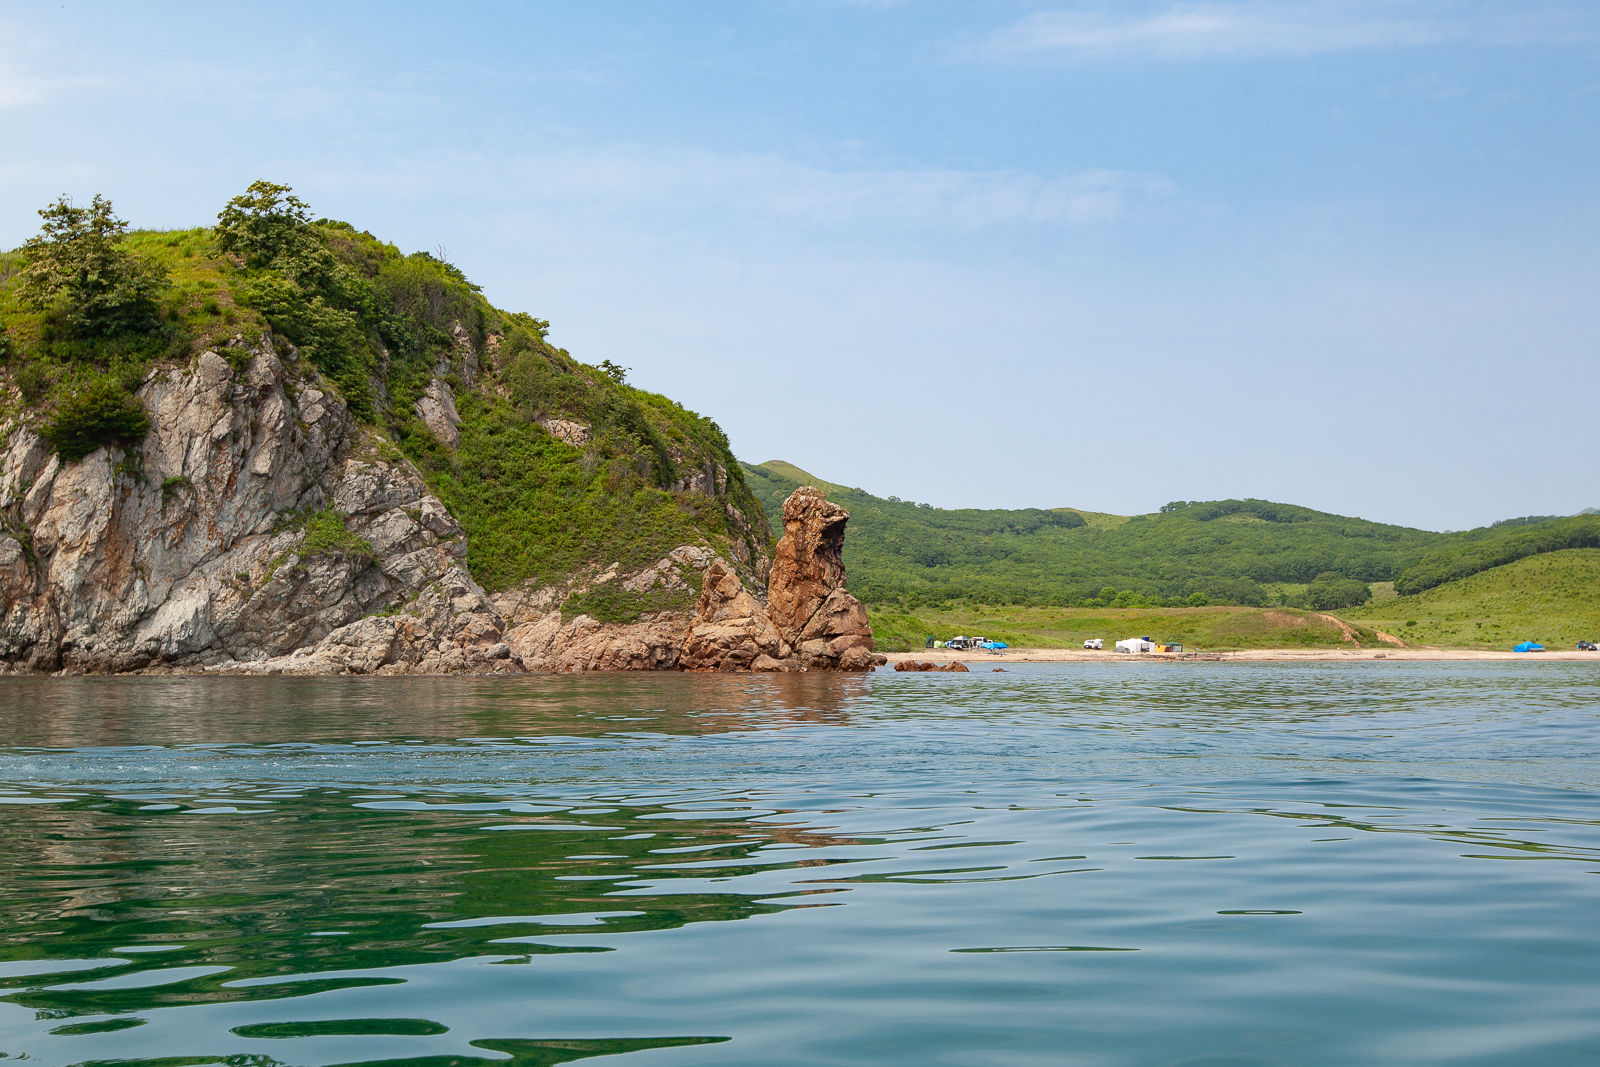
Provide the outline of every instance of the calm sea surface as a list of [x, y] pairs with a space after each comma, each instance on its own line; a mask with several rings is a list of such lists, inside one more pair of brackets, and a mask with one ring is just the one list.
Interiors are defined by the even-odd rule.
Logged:
[[599, 1057], [620, 1067], [714, 1064], [994, 1065], [1597, 1064], [1600, 1047], [1600, 665], [1577, 663], [1150, 664], [1027, 665], [970, 675], [537, 677], [518, 679], [164, 679], [3, 681], [0, 695], [0, 1054], [40, 1064], [548, 1065]]

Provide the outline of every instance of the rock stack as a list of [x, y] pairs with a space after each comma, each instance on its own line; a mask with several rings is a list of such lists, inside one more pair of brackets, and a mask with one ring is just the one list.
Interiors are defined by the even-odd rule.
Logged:
[[683, 669], [780, 671], [815, 670], [865, 671], [886, 663], [886, 657], [873, 653], [872, 631], [863, 605], [845, 590], [845, 573], [841, 552], [848, 511], [828, 501], [819, 489], [802, 485], [783, 503], [784, 534], [777, 546], [769, 577], [766, 609], [742, 587], [737, 576], [723, 562], [714, 562], [705, 573], [696, 622], [691, 628], [680, 663]]

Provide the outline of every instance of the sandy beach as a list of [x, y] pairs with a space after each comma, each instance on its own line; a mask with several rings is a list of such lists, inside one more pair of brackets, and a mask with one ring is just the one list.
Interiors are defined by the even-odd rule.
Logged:
[[945, 649], [921, 649], [909, 652], [885, 653], [890, 665], [905, 660], [944, 663], [958, 660], [973, 669], [1010, 663], [1041, 662], [1105, 662], [1128, 663], [1162, 660], [1177, 662], [1212, 661], [1344, 661], [1367, 660], [1412, 661], [1469, 661], [1512, 660], [1538, 662], [1554, 660], [1592, 662], [1600, 666], [1600, 652], [1557, 650], [1538, 653], [1517, 653], [1507, 650], [1384, 648], [1261, 649], [1225, 652], [1197, 652], [1128, 654], [1105, 650], [1015, 648], [999, 652], [964, 652]]

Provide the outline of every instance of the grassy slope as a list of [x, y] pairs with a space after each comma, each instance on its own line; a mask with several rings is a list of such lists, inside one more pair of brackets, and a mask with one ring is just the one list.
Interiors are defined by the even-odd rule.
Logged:
[[1535, 640], [1552, 648], [1571, 648], [1579, 640], [1600, 641], [1600, 549], [1571, 549], [1530, 557], [1407, 597], [1393, 597], [1337, 613], [1353, 623], [1384, 629], [1414, 643], [1446, 646], [1504, 649], [1521, 640]]
[[[1212, 601], [1265, 605], [1273, 601], [1262, 583], [1304, 583], [1322, 572], [1335, 571], [1367, 581], [1389, 580], [1447, 536], [1260, 501], [1229, 501], [1194, 505], [1167, 513], [1126, 518], [1071, 511], [945, 511], [873, 496], [860, 490], [834, 487], [828, 494], [852, 512], [844, 553], [853, 592], [870, 602], [924, 607], [946, 602], [1081, 604], [1105, 587], [1168, 598], [1200, 592]], [[771, 514], [806, 474], [789, 464], [745, 466], [747, 481]]]
[[[317, 224], [318, 239], [357, 276], [368, 301], [342, 351], [318, 353], [359, 369], [343, 379], [370, 395], [374, 429], [411, 459], [470, 534], [472, 574], [492, 591], [530, 578], [552, 582], [591, 565], [644, 564], [680, 544], [703, 542], [731, 558], [735, 544], [748, 556], [770, 549], [769, 530], [719, 427], [665, 397], [631, 388], [545, 342], [543, 322], [492, 307], [455, 269], [423, 254], [404, 256], [397, 248], [342, 224]], [[162, 300], [162, 329], [86, 355], [49, 342], [42, 314], [19, 305], [11, 284], [19, 257], [0, 252], [0, 316], [5, 355], [0, 384], [32, 382], [29, 397], [1, 413], [37, 420], [89, 378], [110, 374], [133, 386], [153, 367], [183, 363], [209, 347], [231, 356], [228, 340], [273, 332], [280, 347], [294, 327], [250, 306], [250, 293], [271, 269], [245, 270], [218, 250], [212, 229], [131, 232], [125, 246], [164, 265], [171, 283]], [[440, 362], [448, 365], [463, 421], [459, 449], [444, 450], [415, 415], [411, 406]], [[573, 449], [544, 431], [538, 419], [570, 418], [592, 427], [592, 442]], [[463, 379], [465, 354], [451, 332], [458, 321], [466, 328], [483, 377], [469, 386]], [[684, 477], [721, 465], [729, 475], [711, 494], [682, 489]], [[659, 604], [619, 604], [609, 612], [620, 619]]]
[[[1080, 648], [1085, 638], [1102, 638], [1108, 650], [1116, 639], [1148, 635], [1156, 640], [1181, 642], [1187, 651], [1268, 648], [1351, 648], [1340, 627], [1314, 613], [1284, 608], [1262, 609], [1243, 607], [1083, 609], [1007, 607], [907, 613], [875, 610], [869, 612], [878, 651], [907, 651], [923, 647], [928, 635], [943, 640], [959, 634], [989, 637], [1019, 648]], [[1354, 623], [1366, 648], [1376, 644], [1376, 636], [1361, 623]]]
[[1577, 548], [1600, 548], [1600, 518], [1589, 513], [1566, 517], [1534, 517], [1510, 520], [1455, 536], [1398, 576], [1394, 587], [1401, 595], [1415, 595], [1431, 588], [1538, 554]]

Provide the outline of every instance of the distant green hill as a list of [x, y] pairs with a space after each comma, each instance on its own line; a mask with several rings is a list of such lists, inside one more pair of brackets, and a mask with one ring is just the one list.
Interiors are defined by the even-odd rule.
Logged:
[[1333, 573], [1364, 582], [1392, 580], [1431, 551], [1460, 537], [1365, 521], [1262, 500], [1176, 502], [1156, 514], [1122, 517], [1066, 509], [948, 510], [870, 494], [815, 478], [791, 464], [743, 465], [746, 483], [775, 520], [783, 499], [799, 484], [816, 484], [852, 513], [844, 554], [853, 592], [871, 602], [922, 606], [956, 602], [1112, 606], [1198, 602], [1263, 605], [1272, 600], [1265, 583], [1309, 583], [1320, 574]]
[[1399, 575], [1395, 583], [1396, 592], [1402, 595], [1413, 595], [1434, 587], [1531, 556], [1568, 549], [1600, 547], [1600, 517], [1589, 512], [1572, 517], [1532, 517], [1502, 521], [1488, 527], [1453, 536]]
[[1397, 597], [1338, 613], [1341, 617], [1398, 635], [1409, 643], [1505, 648], [1522, 640], [1535, 640], [1551, 648], [1572, 648], [1579, 640], [1600, 641], [1600, 548], [1577, 548], [1537, 554], [1428, 589], [1418, 595]]

